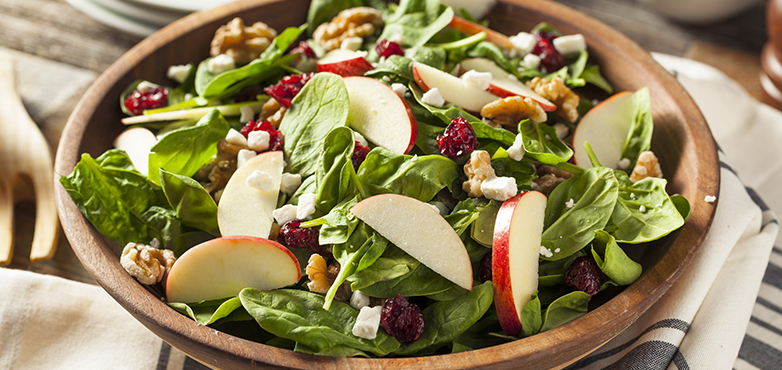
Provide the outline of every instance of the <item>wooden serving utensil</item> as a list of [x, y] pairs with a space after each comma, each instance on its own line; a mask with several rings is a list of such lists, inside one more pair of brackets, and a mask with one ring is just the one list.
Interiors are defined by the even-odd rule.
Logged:
[[13, 66], [10, 56], [0, 52], [0, 265], [10, 264], [13, 254], [14, 212], [14, 188], [18, 193], [30, 193], [22, 190], [29, 186], [25, 176], [32, 182], [32, 188], [36, 202], [36, 214], [35, 229], [30, 258], [33, 262], [51, 258], [55, 253], [59, 231], [59, 221], [55, 203], [53, 183], [53, 164], [48, 144], [35, 122], [29, 116], [16, 89]]

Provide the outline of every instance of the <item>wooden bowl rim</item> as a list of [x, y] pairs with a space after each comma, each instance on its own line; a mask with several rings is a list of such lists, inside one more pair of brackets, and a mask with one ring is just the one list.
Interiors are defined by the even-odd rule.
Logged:
[[[100, 269], [117, 257], [108, 251], [108, 240], [94, 229], [77, 208], [61, 184], [55, 180], [57, 206], [64, 231], [80, 261], [100, 285], [131, 314], [149, 329], [190, 356], [211, 366], [226, 366], [254, 367], [260, 363], [278, 367], [309, 368], [313, 366], [339, 368], [374, 368], [424, 366], [433, 368], [482, 367], [513, 368], [521, 365], [520, 360], [536, 368], [570, 362], [586, 354], [582, 343], [592, 343], [591, 351], [597, 348], [624, 330], [664, 294], [692, 260], [710, 227], [716, 206], [702, 213], [707, 219], [691, 220], [684, 226], [696, 234], [686, 236], [694, 245], [684, 246], [686, 254], [674, 256], [669, 251], [652, 269], [614, 298], [580, 318], [544, 333], [505, 344], [467, 352], [426, 357], [373, 359], [324, 357], [299, 353], [237, 338], [200, 325], [172, 309], [120, 269]], [[111, 65], [89, 88], [70, 116], [62, 135], [55, 162], [56, 174], [69, 174], [78, 160], [80, 144], [90, 117], [94, 114], [101, 97], [137, 64], [154, 53], [158, 46], [168, 44], [209, 22], [249, 9], [285, 0], [248, 0], [226, 4], [205, 12], [197, 12], [175, 22], [140, 42]], [[719, 193], [719, 164], [714, 141], [702, 115], [693, 101], [676, 80], [630, 39], [595, 19], [558, 3], [529, 0], [500, 0], [497, 2], [521, 6], [545, 14], [558, 15], [562, 21], [577, 21], [578, 27], [602, 34], [616, 50], [632, 54], [635, 60], [643, 69], [657, 73], [668, 94], [680, 97], [680, 111], [694, 114], [691, 120], [682, 123], [696, 142], [707, 147], [708, 158], [700, 158], [697, 167], [705, 179], [716, 179], [713, 183], [697, 183], [697, 197]], [[663, 262], [674, 258], [682, 262], [675, 268], [662, 268]], [[175, 345], [182, 336], [189, 337], [188, 345]], [[560, 363], [545, 364], [556, 355], [561, 359]], [[609, 316], [609, 321], [595, 319]], [[571, 339], [575, 334], [580, 338], [576, 341]]]

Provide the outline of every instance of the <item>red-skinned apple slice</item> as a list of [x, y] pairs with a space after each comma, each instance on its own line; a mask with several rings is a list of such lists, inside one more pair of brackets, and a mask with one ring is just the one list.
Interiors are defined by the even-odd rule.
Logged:
[[191, 303], [200, 301], [226, 298], [236, 296], [243, 288], [250, 287], [262, 290], [270, 290], [280, 288], [297, 283], [301, 276], [300, 264], [291, 251], [276, 242], [260, 238], [245, 236], [230, 236], [210, 240], [189, 249], [173, 264], [166, 281], [166, 295], [169, 302]]
[[416, 119], [412, 110], [404, 98], [400, 96], [386, 85], [375, 79], [367, 77], [357, 76], [343, 78], [349, 95], [350, 105], [348, 121], [350, 126], [367, 139], [377, 145], [395, 152], [402, 154], [409, 152], [414, 146], [417, 138], [418, 128]]
[[478, 72], [487, 72], [492, 74], [492, 80], [487, 91], [502, 98], [513, 96], [529, 97], [537, 102], [546, 111], [554, 111], [558, 108], [554, 103], [543, 97], [518, 80], [513, 78], [510, 73], [507, 72], [492, 61], [488, 59], [479, 57], [464, 59], [460, 64], [460, 75], [470, 70], [474, 70]]
[[547, 197], [538, 191], [531, 191], [518, 194], [502, 204], [496, 218], [492, 251], [492, 277], [494, 288], [494, 301], [500, 323], [504, 331], [511, 335], [517, 335], [522, 331], [521, 313], [538, 288], [538, 266]]
[[[246, 162], [234, 172], [223, 191], [219, 201], [217, 214], [219, 230], [223, 236], [238, 235], [253, 236], [268, 239], [273, 221], [272, 211], [276, 208], [284, 162], [282, 151], [271, 151], [260, 154]], [[247, 180], [255, 171], [265, 172], [271, 175], [273, 185], [271, 191], [264, 191], [248, 185]]]
[[498, 96], [481, 89], [477, 86], [466, 82], [461, 79], [450, 74], [424, 64], [414, 62], [412, 68], [414, 78], [417, 84], [426, 92], [433, 88], [437, 88], [445, 101], [458, 106], [470, 112], [475, 113], [480, 112], [485, 105], [498, 99]]
[[440, 275], [463, 288], [471, 291], [473, 279], [472, 267], [465, 247], [459, 236], [446, 220], [429, 205], [414, 198], [396, 194], [381, 194], [364, 199], [350, 209], [353, 214], [395, 245]]
[[471, 22], [459, 17], [454, 16], [448, 26], [468, 35], [474, 35], [482, 32], [486, 33], [486, 40], [495, 44], [504, 49], [509, 50], [514, 48], [514, 45], [506, 35], [500, 33], [477, 24]]
[[157, 137], [148, 129], [141, 127], [133, 127], [123, 132], [114, 139], [114, 147], [125, 151], [128, 155], [137, 170], [147, 176], [148, 168], [148, 157], [151, 149], [157, 141]]
[[623, 148], [634, 119], [633, 92], [624, 91], [616, 94], [592, 108], [582, 117], [573, 134], [572, 145], [574, 153], [573, 158], [575, 164], [583, 168], [592, 168], [591, 162], [584, 148], [584, 143], [588, 141], [602, 166], [615, 168], [621, 159]]
[[318, 72], [329, 72], [337, 74], [344, 77], [351, 76], [358, 76], [362, 75], [373, 68], [372, 64], [360, 53], [351, 50], [341, 49], [336, 49], [329, 52], [318, 60], [317, 65]]

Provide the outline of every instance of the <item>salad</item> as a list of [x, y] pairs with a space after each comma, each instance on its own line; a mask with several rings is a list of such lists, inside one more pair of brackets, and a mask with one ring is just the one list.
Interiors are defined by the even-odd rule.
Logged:
[[86, 218], [102, 233], [122, 247], [121, 264], [137, 280], [166, 297], [169, 306], [201, 324], [251, 340], [300, 352], [332, 356], [395, 357], [461, 352], [509, 342], [555, 328], [588, 312], [592, 298], [632, 283], [643, 273], [634, 252], [682, 227], [690, 213], [687, 199], [668, 192], [656, 157], [650, 148], [653, 127], [648, 89], [616, 93], [589, 59], [588, 42], [582, 35], [564, 35], [547, 23], [506, 38], [466, 13], [432, 0], [403, 0], [397, 5], [376, 1], [312, 0], [306, 25], [276, 31], [260, 21], [248, 26], [239, 17], [216, 30], [209, 57], [197, 63], [169, 67], [169, 81], [134, 81], [118, 98], [128, 129], [115, 139], [115, 148], [96, 158], [84, 154], [72, 173], [59, 179]]

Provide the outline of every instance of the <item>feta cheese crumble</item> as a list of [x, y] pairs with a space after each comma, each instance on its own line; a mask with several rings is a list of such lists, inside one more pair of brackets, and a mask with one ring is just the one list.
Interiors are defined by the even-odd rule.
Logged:
[[247, 139], [239, 132], [234, 129], [230, 129], [225, 139], [228, 142], [235, 145], [246, 146], [247, 144]]
[[225, 54], [221, 54], [213, 58], [208, 61], [207, 68], [210, 73], [217, 75], [230, 70], [235, 69], [235, 62], [233, 58]]
[[260, 152], [268, 149], [270, 141], [270, 135], [268, 132], [261, 130], [251, 131], [248, 135], [247, 142], [247, 146], [251, 149], [255, 150], [256, 152]]
[[557, 137], [561, 140], [565, 139], [569, 133], [569, 129], [565, 124], [561, 123], [557, 123], [552, 126], [555, 130]]
[[540, 255], [545, 256], [543, 257], [549, 258], [553, 256], [553, 253], [547, 248], [543, 246], [540, 246]]
[[287, 204], [280, 208], [274, 210], [272, 213], [273, 218], [276, 220], [278, 225], [283, 225], [288, 222], [292, 220], [296, 219], [296, 215], [298, 207], [293, 205]]
[[581, 50], [585, 50], [587, 46], [584, 36], [581, 34], [572, 34], [574, 35], [569, 35], [557, 37], [553, 41], [554, 48], [561, 54], [566, 57], [571, 56], [578, 54]]
[[359, 290], [352, 292], [350, 300], [350, 306], [357, 310], [361, 310], [364, 307], [368, 307], [370, 303], [370, 297], [366, 294]]
[[450, 210], [445, 203], [438, 201], [432, 201], [429, 203], [427, 203], [436, 209], [440, 215], [446, 215], [450, 213]]
[[708, 203], [712, 203], [716, 201], [716, 196], [711, 195], [707, 195], [704, 199], [704, 201]]
[[429, 90], [422, 95], [421, 101], [425, 103], [438, 108], [442, 108], [445, 103], [445, 99], [436, 87]]
[[292, 195], [298, 188], [301, 184], [302, 180], [300, 174], [283, 173], [281, 177], [281, 185], [280, 189], [284, 194]]
[[487, 72], [478, 72], [474, 70], [469, 70], [461, 76], [462, 80], [470, 84], [477, 86], [479, 89], [484, 90], [488, 89], [492, 80], [492, 74]]
[[622, 170], [626, 170], [630, 165], [630, 160], [627, 158], [622, 158], [617, 164], [617, 169]]
[[252, 108], [251, 106], [245, 105], [247, 106], [242, 106], [240, 109], [240, 115], [239, 122], [243, 124], [245, 124], [254, 119], [254, 115], [255, 113]]
[[522, 60], [521, 65], [527, 69], [537, 69], [539, 66], [541, 62], [541, 58], [538, 56], [534, 54], [527, 54]]
[[308, 193], [300, 196], [298, 200], [298, 206], [296, 214], [296, 218], [301, 219], [305, 219], [316, 211], [316, 194], [312, 193]]
[[525, 152], [522, 135], [518, 133], [515, 138], [514, 143], [506, 150], [510, 158], [516, 161], [521, 161], [524, 156]]
[[348, 37], [342, 41], [340, 45], [340, 49], [355, 51], [359, 50], [362, 46], [363, 40], [361, 37]]
[[136, 90], [137, 90], [141, 92], [151, 89], [156, 88], [160, 85], [157, 85], [148, 81], [142, 81], [136, 86]]
[[182, 83], [186, 80], [189, 75], [190, 69], [191, 67], [188, 65], [173, 65], [168, 68], [167, 73], [168, 78], [178, 82], [178, 83]]
[[353, 140], [358, 141], [358, 143], [364, 146], [370, 145], [367, 143], [367, 139], [364, 138], [364, 135], [359, 134], [358, 131], [354, 131], [353, 134]]
[[534, 48], [537, 43], [535, 36], [529, 33], [525, 32], [520, 32], [516, 35], [508, 37], [510, 41], [513, 45], [517, 54], [522, 57], [529, 54]]
[[640, 205], [639, 210], [641, 213], [645, 213], [646, 211], [646, 207], [644, 205]]
[[243, 165], [249, 160], [255, 157], [257, 154], [256, 152], [251, 150], [245, 149], [240, 149], [240, 150], [237, 155], [237, 168], [239, 168]]
[[359, 338], [363, 338], [368, 340], [372, 340], [376, 338], [377, 332], [380, 324], [381, 316], [382, 306], [376, 306], [374, 307], [364, 307], [360, 310], [355, 323], [352, 329], [352, 334]]
[[255, 170], [247, 177], [246, 181], [247, 185], [259, 190], [266, 192], [276, 190], [274, 187], [274, 181], [272, 175], [264, 171]]
[[573, 198], [570, 198], [565, 204], [567, 210], [569, 210], [573, 208], [575, 204], [575, 203]]
[[483, 181], [480, 186], [480, 188], [486, 198], [501, 201], [507, 200], [516, 195], [518, 192], [517, 184], [515, 179], [511, 177], [494, 177]]
[[404, 98], [406, 93], [407, 93], [407, 88], [405, 85], [398, 83], [393, 83], [391, 86], [392, 90], [401, 97]]

